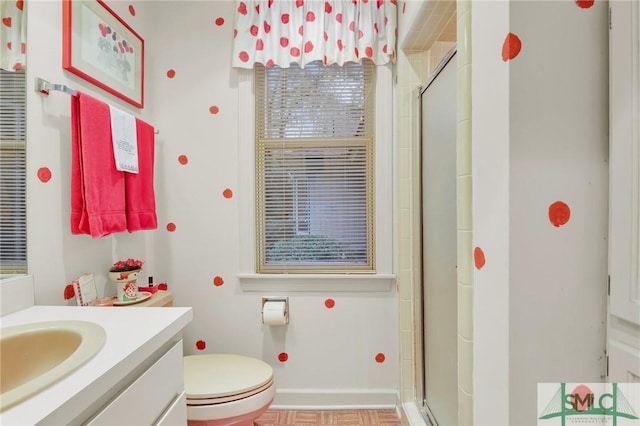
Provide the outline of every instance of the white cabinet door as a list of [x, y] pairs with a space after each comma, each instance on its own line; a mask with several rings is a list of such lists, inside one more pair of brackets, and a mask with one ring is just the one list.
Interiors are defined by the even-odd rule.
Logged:
[[[140, 425], [151, 425], [164, 415], [169, 407], [184, 390], [184, 379], [182, 341], [181, 339], [157, 361], [136, 379], [132, 384], [127, 387], [87, 424], [91, 426]], [[186, 408], [182, 411], [176, 410], [173, 414], [173, 418], [183, 412], [185, 417], [182, 423], [186, 423]]]
[[165, 413], [157, 420], [156, 426], [183, 426], [187, 424], [187, 411], [186, 392], [184, 391], [179, 395], [177, 396], [173, 403], [169, 407]]
[[640, 300], [639, 259], [640, 219], [639, 213], [640, 201], [640, 143], [639, 139], [640, 103], [640, 56], [638, 52], [638, 34], [640, 22], [639, 14], [640, 6], [637, 1], [617, 1], [611, 3], [610, 62], [610, 239], [611, 314], [640, 325]]
[[634, 0], [610, 1], [611, 23], [609, 50], [610, 63], [610, 176], [609, 264], [610, 288], [608, 330], [609, 382], [624, 382], [640, 380], [640, 310], [640, 2]]

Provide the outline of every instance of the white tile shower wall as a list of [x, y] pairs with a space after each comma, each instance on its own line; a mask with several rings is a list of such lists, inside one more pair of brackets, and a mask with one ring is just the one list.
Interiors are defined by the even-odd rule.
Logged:
[[427, 77], [433, 73], [441, 62], [456, 44], [455, 42], [451, 42], [435, 41], [429, 51], [429, 58], [428, 73]]
[[412, 150], [411, 139], [413, 135], [412, 123], [411, 84], [412, 79], [409, 59], [399, 50], [397, 62], [398, 85], [396, 87], [396, 96], [398, 108], [396, 132], [399, 166], [398, 173], [399, 177], [397, 187], [398, 196], [408, 200], [408, 205], [398, 209], [398, 226], [399, 230], [398, 245], [398, 261], [399, 315], [399, 332], [403, 335], [411, 335], [411, 351], [405, 354], [406, 346], [401, 347], [400, 381], [401, 379], [401, 401], [413, 401], [415, 396], [414, 361], [414, 350], [416, 343], [414, 330], [413, 307], [414, 294], [413, 279], [413, 267], [414, 263], [412, 247], [415, 231], [413, 220], [413, 207], [414, 201], [412, 192], [415, 157]]
[[469, 36], [471, 29], [471, 0], [457, 1], [456, 13], [457, 25], [457, 54], [458, 74], [457, 99], [458, 103], [456, 143], [456, 172], [457, 186], [465, 190], [458, 193], [457, 209], [459, 214], [457, 224], [457, 243], [458, 329], [458, 417], [460, 424], [473, 425], [473, 289], [472, 240], [473, 236], [472, 207], [471, 132], [471, 57], [471, 41]]
[[[472, 342], [471, 235], [471, 154], [470, 93], [468, 89], [458, 100], [463, 106], [458, 116], [457, 159], [457, 173], [461, 188], [459, 201], [460, 207], [459, 242], [459, 338], [462, 342], [458, 356], [465, 360], [459, 373], [459, 384], [467, 390], [466, 396], [459, 399], [460, 419], [472, 420], [471, 387]], [[409, 367], [403, 363], [402, 377], [403, 401], [412, 401], [412, 397], [420, 399], [422, 392], [420, 385], [422, 380], [421, 349], [415, 347], [423, 344], [419, 315], [421, 302], [420, 279], [420, 270], [421, 260], [418, 255], [420, 243], [419, 168], [419, 136], [417, 132], [411, 134], [409, 139], [404, 139], [409, 132], [399, 132], [399, 142], [400, 150], [407, 149], [412, 155], [410, 186], [400, 186], [399, 191], [411, 194], [411, 225], [400, 224], [401, 230], [406, 227], [414, 230], [412, 239], [405, 241], [401, 249], [411, 253], [412, 263], [411, 274], [402, 275], [399, 280], [402, 295], [404, 288], [411, 287], [413, 315], [413, 322], [406, 324], [401, 320], [400, 331], [405, 331], [407, 327], [413, 327], [414, 346], [412, 372], [405, 371]], [[435, 42], [430, 50], [419, 52], [401, 52], [399, 56], [398, 69], [400, 91], [404, 94], [401, 110], [415, 104], [416, 88], [425, 82], [455, 44], [451, 42]], [[418, 18], [419, 2], [405, 2], [408, 16], [399, 15], [400, 32], [405, 38], [410, 36], [411, 30], [402, 27], [403, 23], [407, 25], [420, 25]], [[466, 2], [458, 12], [458, 27], [463, 26], [466, 33], [470, 30], [470, 3]], [[419, 114], [408, 114], [404, 123], [408, 122], [411, 129], [418, 129]], [[468, 59], [458, 67], [470, 67], [470, 49], [457, 53]], [[470, 69], [464, 69], [462, 77], [470, 79]], [[464, 81], [465, 86], [470, 88], [470, 81]], [[414, 387], [412, 393], [409, 387], [412, 383]]]

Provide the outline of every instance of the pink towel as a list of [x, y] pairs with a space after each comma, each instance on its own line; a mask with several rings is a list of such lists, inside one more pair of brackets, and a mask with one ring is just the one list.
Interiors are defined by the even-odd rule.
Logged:
[[108, 235], [115, 232], [123, 232], [126, 228], [125, 199], [125, 178], [123, 173], [116, 170], [111, 138], [110, 115], [109, 105], [78, 91], [77, 96], [71, 96], [72, 163], [71, 178], [71, 234], [89, 234], [94, 238]]
[[84, 204], [84, 191], [82, 177], [81, 151], [80, 144], [80, 123], [79, 119], [80, 113], [80, 107], [78, 98], [72, 96], [71, 101], [71, 139], [72, 143], [71, 150], [71, 219], [70, 221], [72, 234], [89, 234], [88, 221], [82, 229], [80, 225], [82, 214], [85, 209]]
[[138, 162], [139, 170], [138, 174], [129, 173], [125, 173], [125, 187], [127, 226], [129, 232], [144, 230], [157, 229], [157, 224], [156, 207], [154, 189], [154, 128], [146, 122], [136, 118], [136, 125], [138, 149]]

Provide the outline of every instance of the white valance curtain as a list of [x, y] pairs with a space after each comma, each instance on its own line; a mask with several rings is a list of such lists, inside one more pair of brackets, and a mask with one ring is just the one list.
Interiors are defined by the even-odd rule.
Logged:
[[12, 71], [26, 68], [26, 22], [27, 18], [26, 7], [26, 0], [2, 0], [0, 3], [0, 68], [8, 71]]
[[363, 59], [369, 59], [380, 66], [396, 59], [397, 5], [396, 0], [242, 0], [237, 2], [235, 15], [233, 57], [232, 62], [233, 67], [251, 69], [256, 62], [267, 66], [275, 65], [287, 69], [291, 63], [298, 63], [301, 67], [310, 62], [320, 60], [326, 65], [335, 64], [342, 65], [347, 62], [359, 62]]

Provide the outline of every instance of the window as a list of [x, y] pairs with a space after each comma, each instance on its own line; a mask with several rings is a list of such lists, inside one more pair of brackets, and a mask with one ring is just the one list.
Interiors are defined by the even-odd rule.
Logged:
[[375, 66], [367, 60], [363, 64], [351, 63], [341, 66], [324, 66], [319, 62], [308, 64], [303, 69], [295, 65], [287, 68], [255, 66], [256, 123], [256, 226], [257, 230], [256, 253], [257, 273], [333, 273], [374, 272], [374, 144]]
[[24, 71], [11, 72], [0, 69], [0, 224], [0, 275], [18, 274], [27, 273], [26, 250], [26, 102], [25, 75]]

